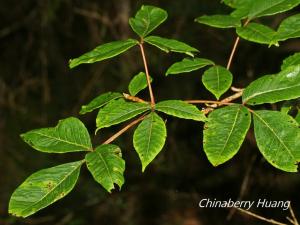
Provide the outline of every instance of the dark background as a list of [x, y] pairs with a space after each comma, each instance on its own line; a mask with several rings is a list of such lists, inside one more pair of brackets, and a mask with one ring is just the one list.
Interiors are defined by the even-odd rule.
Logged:
[[[221, 65], [225, 66], [235, 38], [234, 30], [219, 30], [195, 23], [194, 18], [204, 14], [228, 13], [230, 9], [216, 0], [137, 1], [131, 0], [72, 0], [12, 0], [6, 1], [0, 0], [0, 210], [0, 224], [11, 225], [35, 224], [48, 225], [145, 224], [202, 225], [219, 224], [264, 224], [237, 212], [228, 220], [229, 209], [199, 209], [198, 202], [203, 198], [257, 200], [262, 197], [271, 200], [291, 200], [296, 213], [300, 216], [299, 175], [280, 171], [269, 165], [262, 157], [257, 148], [251, 131], [238, 154], [226, 164], [213, 168], [208, 162], [202, 148], [202, 123], [183, 120], [167, 117], [168, 139], [164, 149], [143, 174], [140, 163], [132, 145], [132, 130], [120, 137], [115, 143], [121, 146], [126, 163], [125, 184], [121, 192], [107, 193], [92, 178], [84, 166], [77, 187], [68, 196], [49, 207], [26, 219], [19, 219], [7, 215], [9, 197], [17, 186], [34, 171], [81, 158], [81, 153], [56, 155], [41, 153], [30, 148], [20, 139], [19, 134], [35, 128], [54, 126], [59, 119], [71, 116], [77, 116], [84, 121], [91, 132], [94, 144], [99, 144], [123, 126], [117, 126], [101, 131], [94, 138], [96, 112], [82, 116], [78, 115], [80, 107], [99, 94], [108, 91], [126, 92], [131, 77], [143, 69], [142, 62], [138, 48], [133, 48], [127, 53], [107, 61], [90, 65], [83, 65], [70, 71], [68, 67], [68, 60], [78, 56], [102, 43], [131, 37], [137, 38], [128, 25], [128, 20], [142, 4], [152, 4], [166, 9], [169, 14], [169, 20], [153, 33], [166, 37], [175, 38], [184, 41], [199, 49], [201, 57], [209, 58]], [[167, 54], [147, 45], [146, 50], [151, 74], [154, 78], [153, 87], [157, 100], [170, 99], [213, 99], [212, 95], [205, 91], [201, 83], [202, 70], [186, 75], [165, 77], [164, 73], [171, 64], [182, 59], [182, 54]], [[272, 48], [242, 41], [232, 66], [235, 87], [244, 87], [257, 77], [279, 71], [281, 60], [300, 49], [299, 39], [294, 39]], [[265, 216], [284, 221], [289, 212], [278, 209], [253, 209], [251, 210]], [[284, 17], [299, 11], [298, 7], [290, 12], [258, 20], [275, 28]], [[141, 96], [147, 98], [147, 90]], [[279, 105], [272, 105], [275, 110]]]

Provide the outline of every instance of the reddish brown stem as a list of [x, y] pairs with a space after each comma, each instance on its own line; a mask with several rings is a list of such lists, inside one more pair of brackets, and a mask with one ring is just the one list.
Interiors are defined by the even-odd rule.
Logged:
[[144, 119], [146, 115], [144, 115], [136, 119], [129, 124], [127, 125], [123, 128], [108, 139], [102, 143], [104, 144], [108, 144], [112, 142], [124, 133], [129, 129]]
[[152, 89], [150, 76], [149, 73], [148, 66], [146, 58], [144, 49], [142, 40], [140, 44], [139, 44], [141, 52], [141, 53], [143, 60], [145, 70], [147, 81], [149, 92], [150, 97], [151, 101], [151, 107], [154, 108], [155, 104], [155, 100]]
[[[237, 49], [237, 47], [240, 41], [240, 37], [238, 36], [235, 40], [230, 56], [226, 67], [229, 70], [230, 69], [233, 59]], [[249, 18], [248, 21], [247, 19], [243, 25], [244, 26], [245, 26], [250, 22]]]

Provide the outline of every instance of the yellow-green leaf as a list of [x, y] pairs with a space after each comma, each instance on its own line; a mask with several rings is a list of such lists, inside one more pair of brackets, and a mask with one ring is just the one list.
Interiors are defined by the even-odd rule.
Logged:
[[214, 62], [210, 60], [203, 58], [184, 58], [182, 61], [174, 63], [174, 64], [170, 66], [166, 73], [166, 76], [170, 74], [176, 74], [185, 73], [197, 70], [210, 65], [214, 65]]
[[144, 41], [164, 51], [168, 53], [170, 52], [174, 52], [183, 53], [192, 56], [194, 56], [194, 53], [200, 52], [198, 50], [183, 42], [177, 40], [164, 38], [163, 37], [155, 36], [149, 36], [144, 39]]
[[114, 188], [114, 184], [118, 185], [120, 189], [124, 183], [124, 176], [123, 176], [125, 169], [125, 162], [122, 158], [121, 150], [118, 146], [110, 144], [106, 144], [108, 145], [103, 145], [99, 146], [92, 152], [87, 154], [85, 158], [86, 160], [87, 166], [89, 170], [93, 176], [95, 180], [99, 183], [109, 192]]
[[159, 26], [162, 23], [167, 19], [168, 15], [166, 11], [160, 8], [152, 6], [147, 5], [143, 5], [140, 10], [136, 13], [135, 17], [129, 19], [129, 23], [134, 32], [140, 36], [142, 38], [146, 36]]
[[169, 115], [174, 116], [179, 118], [188, 119], [199, 121], [206, 121], [207, 119], [203, 113], [203, 112], [199, 110], [196, 106], [192, 105], [180, 100], [165, 100], [167, 101], [162, 101], [156, 104], [155, 109], [158, 111], [165, 113]]
[[76, 162], [68, 163], [53, 167], [41, 170], [33, 174], [26, 179], [14, 192], [11, 197], [9, 204], [9, 213], [15, 216], [23, 217], [27, 217], [55, 202], [62, 198], [70, 192], [74, 187], [77, 181], [80, 172], [80, 168], [84, 161], [78, 161]]
[[244, 140], [251, 123], [251, 116], [248, 110], [244, 106], [238, 105], [234, 105], [230, 106], [226, 106], [226, 107], [214, 110], [213, 112], [209, 114], [208, 121], [205, 125], [204, 132], [204, 139], [203, 144], [205, 152], [209, 161], [215, 166], [222, 164], [229, 160], [237, 153], [241, 146]]
[[291, 172], [297, 172], [298, 165], [300, 161], [300, 133], [299, 124], [290, 116], [277, 111], [272, 111], [262, 110], [253, 112], [254, 122], [254, 126], [255, 136], [258, 147], [260, 151], [263, 155], [266, 160], [275, 167], [284, 171]]
[[86, 53], [81, 56], [77, 58], [71, 59], [69, 63], [69, 67], [72, 68], [84, 63], [92, 63], [100, 61], [114, 57], [126, 51], [134, 46], [138, 44], [138, 41], [133, 39], [127, 39], [129, 40], [116, 41], [104, 44], [97, 47], [91, 51]]
[[56, 127], [36, 129], [25, 133], [21, 135], [22, 139], [31, 146], [35, 149], [42, 152], [53, 153], [62, 153], [84, 151], [92, 151], [92, 146], [89, 134], [85, 126], [79, 119], [72, 117], [62, 120], [60, 120]]
[[137, 128], [134, 133], [133, 140], [134, 147], [138, 154], [142, 164], [142, 170], [143, 172], [148, 165], [153, 160], [159, 153], [162, 149], [165, 143], [167, 133], [165, 124], [163, 120], [154, 112], [152, 112], [141, 122]]
[[228, 15], [209, 15], [211, 16], [203, 15], [205, 16], [201, 16], [195, 19], [196, 22], [207, 25], [212, 27], [221, 28], [229, 28], [240, 27], [241, 25], [241, 20], [238, 18]]
[[221, 66], [214, 66], [205, 71], [202, 77], [202, 81], [204, 85], [210, 92], [214, 94], [217, 99], [219, 99], [221, 95], [225, 93], [230, 87], [231, 86], [233, 77], [230, 71], [225, 68]]

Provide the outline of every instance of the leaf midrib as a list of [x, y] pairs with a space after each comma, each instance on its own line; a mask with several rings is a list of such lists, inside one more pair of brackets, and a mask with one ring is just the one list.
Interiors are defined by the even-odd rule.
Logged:
[[67, 140], [66, 140], [53, 136], [46, 135], [46, 134], [35, 131], [34, 131], [31, 133], [37, 134], [41, 136], [42, 136], [46, 137], [50, 139], [52, 138], [52, 139], [67, 143], [68, 144], [73, 145], [79, 147], [81, 147], [87, 150], [90, 150], [91, 148], [91, 146], [86, 146], [79, 144], [75, 142], [71, 142]]
[[230, 139], [236, 124], [237, 120], [238, 117], [241, 110], [241, 108], [239, 108], [235, 116], [234, 122], [232, 126], [226, 141], [225, 142], [225, 143], [222, 150], [221, 151], [220, 155], [222, 156], [224, 151], [225, 151], [225, 149], [227, 146], [229, 139]]
[[99, 154], [100, 159], [103, 161], [105, 168], [106, 169], [110, 179], [112, 183], [113, 184], [114, 184], [113, 179], [108, 166], [106, 161], [102, 155], [99, 151], [95, 151], [98, 156]]
[[165, 109], [163, 108], [168, 109], [170, 109], [178, 111], [182, 113], [185, 113], [193, 116], [198, 117], [200, 113], [200, 110], [198, 115], [198, 113], [189, 112], [191, 111], [186, 111], [181, 108], [178, 108], [170, 106], [158, 106], [155, 108], [159, 111], [161, 109]]

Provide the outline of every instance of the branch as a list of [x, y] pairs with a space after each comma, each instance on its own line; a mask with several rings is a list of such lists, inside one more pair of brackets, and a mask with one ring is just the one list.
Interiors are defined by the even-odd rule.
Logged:
[[231, 102], [241, 97], [243, 93], [243, 90], [244, 89], [240, 89], [241, 91], [234, 94], [220, 101], [202, 100], [186, 100], [187, 103], [196, 104], [211, 104], [209, 103], [213, 104], [206, 108], [201, 111], [205, 114], [207, 114], [212, 111], [219, 106], [224, 105], [230, 105], [235, 104]]
[[123, 128], [108, 139], [101, 144], [110, 144], [112, 142], [124, 133], [129, 129], [144, 119], [146, 115], [144, 115], [136, 119], [129, 124], [127, 125]]
[[290, 204], [289, 208], [290, 212], [290, 215], [291, 213], [293, 223], [291, 224], [298, 225], [299, 225], [299, 223], [292, 208], [291, 203]]
[[150, 76], [149, 74], [147, 62], [145, 54], [143, 45], [142, 40], [140, 44], [139, 44], [143, 60], [145, 70], [147, 81], [148, 86], [149, 90], [149, 93], [151, 101], [151, 107], [154, 108], [155, 104], [155, 100], [152, 89]]
[[251, 212], [243, 209], [241, 208], [235, 208], [242, 213], [246, 214], [252, 217], [259, 219], [259, 220], [264, 221], [271, 224], [280, 225], [287, 225], [287, 224], [276, 221], [275, 220], [266, 218]]

